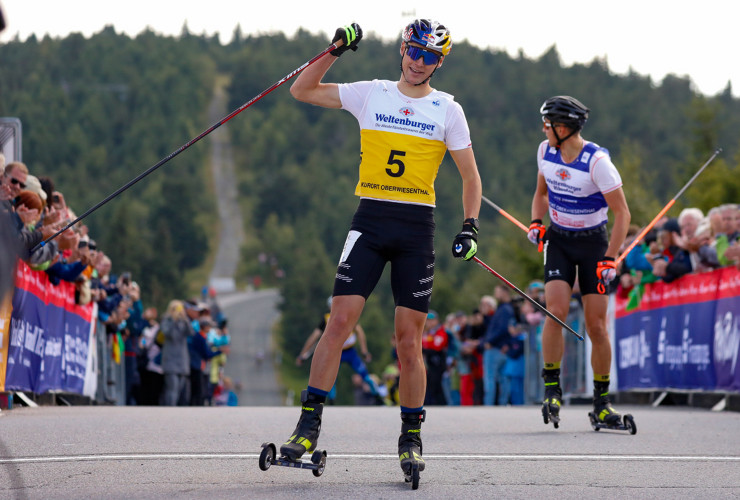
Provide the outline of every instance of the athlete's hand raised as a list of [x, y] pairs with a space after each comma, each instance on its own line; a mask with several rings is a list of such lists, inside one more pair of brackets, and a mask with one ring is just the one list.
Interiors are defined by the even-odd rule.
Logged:
[[339, 47], [331, 51], [330, 54], [339, 57], [348, 50], [356, 51], [358, 49], [358, 45], [363, 36], [362, 28], [356, 23], [352, 23], [351, 25], [345, 26], [337, 29], [331, 43], [335, 43], [341, 40], [343, 44]]

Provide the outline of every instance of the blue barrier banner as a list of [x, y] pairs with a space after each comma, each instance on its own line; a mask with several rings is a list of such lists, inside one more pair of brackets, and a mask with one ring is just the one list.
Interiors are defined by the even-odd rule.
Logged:
[[710, 390], [740, 390], [740, 372], [737, 368], [740, 342], [740, 274], [734, 266], [709, 272], [686, 276], [669, 284], [660, 282], [646, 285], [639, 308], [626, 311], [627, 299], [617, 298], [615, 329], [615, 348], [619, 390], [639, 388]]
[[[713, 327], [714, 339], [714, 363], [718, 388], [729, 391], [740, 392], [740, 368], [739, 364], [740, 338], [740, 295], [718, 299]], [[736, 280], [731, 288], [740, 288], [740, 284]]]
[[90, 340], [94, 325], [93, 319], [94, 303], [83, 307], [74, 303], [75, 289], [73, 284], [65, 282], [55, 286], [50, 283], [46, 273], [32, 270], [19, 261], [16, 277], [16, 286], [12, 307], [5, 389], [42, 393], [55, 390], [82, 394], [88, 362]]

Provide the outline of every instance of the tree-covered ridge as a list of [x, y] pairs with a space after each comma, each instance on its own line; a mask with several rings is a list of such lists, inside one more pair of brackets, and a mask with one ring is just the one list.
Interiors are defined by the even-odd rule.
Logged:
[[[162, 37], [147, 31], [131, 39], [109, 27], [94, 36], [17, 40], [0, 46], [0, 116], [18, 116], [24, 124], [24, 159], [34, 174], [51, 176], [79, 214], [209, 127], [206, 112], [218, 76], [229, 77], [230, 110], [234, 110], [327, 47], [328, 38], [301, 31], [292, 39], [282, 35], [236, 36], [225, 46], [214, 37], [193, 36], [185, 30], [180, 37]], [[466, 114], [486, 196], [527, 224], [536, 177], [535, 151], [543, 137], [538, 109], [547, 96], [573, 94], [593, 110], [583, 136], [609, 149], [622, 177], [635, 224], [646, 224], [720, 145], [725, 151], [682, 197], [671, 213], [690, 205], [706, 210], [723, 202], [740, 201], [740, 185], [736, 173], [740, 103], [727, 90], [714, 98], [695, 94], [687, 79], [671, 76], [658, 83], [638, 74], [613, 75], [604, 60], [564, 68], [554, 47], [536, 60], [476, 48], [465, 42], [458, 43], [432, 81], [434, 87], [454, 95]], [[225, 124], [235, 143], [240, 197], [249, 235], [239, 276], [241, 282], [259, 274], [266, 283], [279, 283], [284, 299], [280, 334], [287, 356], [294, 356], [319, 319], [331, 290], [336, 265], [357, 200], [354, 193], [359, 162], [359, 134], [355, 119], [348, 112], [318, 108], [292, 100], [286, 83]], [[84, 221], [100, 245], [120, 269], [131, 269], [157, 303], [197, 290], [204, 283], [184, 283], [184, 272], [204, 266], [216, 246], [209, 238], [218, 219], [209, 177], [207, 141], [200, 141]], [[437, 181], [437, 262], [432, 306], [443, 314], [455, 309], [470, 310], [494, 285], [493, 277], [471, 264], [452, 259], [449, 246], [461, 223], [460, 179], [453, 162], [446, 156]], [[541, 274], [540, 257], [519, 229], [484, 204], [481, 209], [480, 258], [520, 286]], [[326, 81], [345, 82], [377, 78], [395, 80], [399, 77], [399, 45], [367, 37], [357, 52], [347, 53], [331, 68]], [[386, 274], [361, 319], [379, 367], [389, 360], [393, 305]]]
[[[169, 154], [203, 129], [205, 112], [212, 94], [216, 65], [198, 38], [164, 38], [147, 31], [133, 39], [108, 28], [88, 39], [78, 34], [58, 39], [16, 41], [0, 46], [0, 115], [20, 117], [23, 125], [23, 158], [33, 174], [51, 177], [76, 213], [80, 214]], [[204, 144], [195, 146], [85, 220], [100, 247], [111, 256], [118, 270], [131, 270], [142, 282], [142, 288], [156, 295], [150, 298], [161, 304], [174, 294], [184, 294], [182, 271], [200, 265], [209, 251], [202, 214], [213, 220], [213, 194], [203, 187], [208, 181], [206, 165], [208, 148]]]

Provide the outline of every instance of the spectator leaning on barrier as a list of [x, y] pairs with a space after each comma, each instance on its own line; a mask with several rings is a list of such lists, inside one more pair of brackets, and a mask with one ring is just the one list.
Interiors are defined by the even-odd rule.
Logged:
[[15, 199], [26, 186], [27, 177], [29, 173], [26, 165], [21, 162], [12, 162], [5, 165], [3, 172], [2, 181], [0, 185], [0, 198], [5, 201], [13, 204]]
[[[20, 243], [17, 238], [12, 215], [10, 211], [12, 208], [5, 197], [7, 189], [5, 182], [5, 177], [3, 174], [0, 178], [0, 304], [9, 298], [13, 289], [15, 272]], [[4, 171], [5, 163], [5, 156], [0, 152], [0, 170]]]
[[654, 254], [648, 257], [651, 262], [653, 269], [653, 274], [661, 279], [665, 282], [671, 282], [692, 271], [692, 267], [689, 252], [684, 249], [685, 245], [678, 222], [677, 218], [671, 218], [665, 222], [658, 232], [658, 248], [660, 252], [658, 255]]
[[[48, 225], [31, 229], [25, 226], [28, 221], [23, 219], [30, 217], [29, 211], [33, 210], [21, 204], [19, 213], [16, 208], [19, 196], [26, 187], [26, 183], [29, 174], [27, 166], [21, 162], [11, 162], [5, 166], [0, 184], [0, 209], [4, 212], [8, 213], [12, 223], [14, 237], [18, 240], [19, 257], [32, 265], [49, 261], [57, 254], [60, 245], [73, 245], [68, 239], [69, 235], [66, 231], [56, 239], [43, 246], [38, 246], [44, 239], [48, 238], [56, 232], [58, 227], [54, 225]], [[31, 250], [37, 247], [33, 253], [31, 255]]]
[[[719, 262], [717, 258], [716, 251], [712, 245], [711, 230], [708, 219], [705, 223], [703, 212], [699, 209], [693, 207], [682, 210], [678, 217], [678, 221], [683, 241], [683, 248], [688, 252], [693, 272], [701, 272], [719, 267]], [[702, 231], [699, 235], [697, 230], [701, 227]]]
[[736, 224], [736, 220], [740, 220], [740, 207], [736, 204], [724, 204], [719, 207], [719, 211], [721, 218], [721, 223], [719, 231], [715, 236], [715, 246], [720, 264], [724, 266], [734, 264], [740, 254], [740, 246], [738, 242], [740, 235]]

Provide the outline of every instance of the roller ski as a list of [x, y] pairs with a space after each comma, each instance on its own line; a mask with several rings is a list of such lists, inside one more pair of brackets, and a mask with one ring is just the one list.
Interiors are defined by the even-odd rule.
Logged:
[[[323, 450], [316, 449], [321, 426], [321, 418], [323, 410], [323, 403], [308, 401], [309, 395], [304, 391], [301, 398], [302, 404], [302, 411], [296, 428], [290, 438], [280, 448], [280, 456], [277, 455], [276, 445], [272, 443], [263, 443], [259, 459], [259, 466], [261, 470], [266, 471], [273, 465], [311, 470], [314, 476], [318, 477], [322, 475], [325, 468], [327, 453]], [[310, 461], [300, 459], [307, 452], [312, 453]]]
[[605, 429], [623, 431], [627, 431], [632, 435], [636, 434], [637, 430], [632, 414], [627, 414], [622, 417], [611, 405], [608, 395], [602, 394], [597, 395], [595, 390], [594, 401], [594, 411], [588, 413], [591, 425], [595, 432], [601, 429]]
[[560, 418], [559, 413], [562, 402], [562, 390], [559, 383], [559, 370], [543, 370], [543, 377], [545, 381], [545, 398], [541, 408], [544, 424], [552, 423], [555, 429], [559, 429]]
[[401, 429], [401, 433], [398, 443], [398, 450], [400, 463], [404, 476], [406, 482], [410, 482], [413, 490], [418, 489], [419, 483], [420, 473], [425, 467], [425, 463], [422, 457], [422, 443], [420, 433], [421, 423], [425, 420], [426, 410], [419, 413], [401, 413], [402, 424]]

